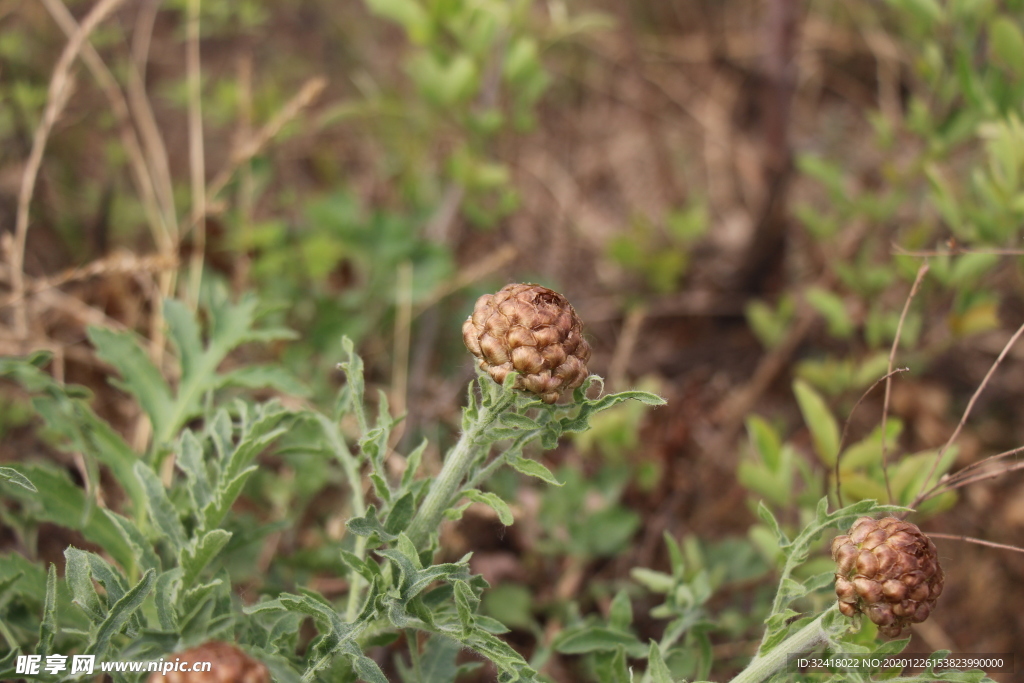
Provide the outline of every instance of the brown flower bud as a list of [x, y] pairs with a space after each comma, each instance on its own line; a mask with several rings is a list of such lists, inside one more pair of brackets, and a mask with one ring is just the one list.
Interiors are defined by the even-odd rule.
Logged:
[[477, 300], [472, 314], [463, 325], [463, 338], [467, 347], [480, 361], [480, 365], [499, 385], [512, 370], [519, 372], [515, 387], [539, 395], [545, 403], [554, 403], [565, 390], [578, 388], [589, 374], [586, 365], [590, 358], [590, 347], [582, 335], [582, 323], [565, 297], [550, 289], [534, 284], [510, 284], [496, 293], [482, 296]]
[[[166, 673], [154, 673], [147, 679], [147, 683], [271, 683], [271, 677], [268, 669], [263, 663], [253, 658], [236, 646], [231, 644], [219, 641], [210, 641], [196, 647], [164, 657], [166, 662], [177, 660], [190, 666], [190, 671], [170, 671]], [[209, 671], [192, 671], [191, 667], [201, 662], [210, 662]]]
[[854, 522], [848, 534], [837, 536], [831, 545], [833, 559], [837, 562], [836, 591], [840, 611], [847, 616], [865, 612], [885, 636], [896, 637], [910, 624], [923, 622], [930, 614], [942, 590], [944, 578], [934, 544], [916, 525], [891, 517], [875, 520], [869, 517], [861, 517]]

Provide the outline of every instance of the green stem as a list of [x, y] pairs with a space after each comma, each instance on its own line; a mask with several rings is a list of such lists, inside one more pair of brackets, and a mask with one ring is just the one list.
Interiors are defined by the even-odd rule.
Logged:
[[510, 453], [521, 453], [524, 444], [529, 441], [541, 431], [539, 430], [532, 430], [517, 437], [516, 441], [511, 444], [507, 450], [496, 457], [489, 463], [478, 471], [469, 481], [466, 485], [465, 489], [475, 488], [492, 476], [494, 472], [507, 462]]
[[[351, 506], [353, 518], [365, 515], [366, 509], [359, 464], [347, 446], [337, 426], [325, 416], [317, 413], [315, 416], [334, 453], [342, 467], [352, 492]], [[364, 580], [361, 574], [353, 569], [350, 574], [346, 617], [349, 622], [353, 621], [359, 613], [361, 591]], [[354, 554], [362, 560], [365, 556], [367, 538], [360, 536], [355, 539]]]
[[454, 501], [453, 500], [470, 469], [480, 455], [477, 445], [478, 439], [497, 419], [500, 414], [514, 403], [514, 396], [504, 392], [492, 405], [481, 405], [476, 419], [467, 427], [445, 459], [441, 471], [431, 486], [417, 514], [406, 532], [409, 538], [416, 547], [422, 547], [431, 532], [439, 527], [444, 513]]
[[833, 604], [830, 608], [790, 637], [778, 644], [765, 654], [756, 656], [742, 672], [732, 679], [730, 683], [758, 683], [768, 679], [787, 665], [789, 655], [807, 652], [819, 645], [827, 642], [829, 635], [822, 625], [826, 616], [837, 609], [837, 605]]

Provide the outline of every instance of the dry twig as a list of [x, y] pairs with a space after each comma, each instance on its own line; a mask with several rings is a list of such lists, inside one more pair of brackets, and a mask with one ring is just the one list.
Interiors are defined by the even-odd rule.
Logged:
[[24, 298], [25, 288], [24, 260], [29, 222], [29, 208], [48, 138], [70, 96], [72, 87], [71, 68], [90, 34], [123, 0], [99, 0], [69, 40], [64, 49], [53, 71], [48, 91], [47, 103], [41, 121], [36, 129], [30, 153], [23, 175], [18, 200], [14, 242], [9, 256], [13, 275], [12, 282], [16, 305], [14, 319], [14, 334], [23, 340], [28, 334], [27, 306]]

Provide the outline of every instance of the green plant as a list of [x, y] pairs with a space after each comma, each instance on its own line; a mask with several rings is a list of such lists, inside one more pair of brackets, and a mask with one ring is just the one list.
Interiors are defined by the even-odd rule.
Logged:
[[[477, 487], [504, 465], [557, 486], [551, 471], [523, 454], [532, 442], [551, 448], [562, 434], [586, 430], [590, 416], [630, 398], [657, 405], [662, 400], [643, 392], [626, 392], [589, 399], [585, 394], [600, 383], [594, 376], [575, 391], [573, 403], [552, 406], [514, 389], [515, 372], [500, 386], [484, 374], [471, 386], [461, 435], [436, 479], [416, 478], [425, 443], [409, 454], [403, 476], [395, 480], [384, 466], [391, 430], [396, 423], [382, 393], [376, 420], [371, 423], [364, 401], [362, 362], [345, 339], [347, 382], [330, 416], [309, 409], [287, 410], [274, 401], [254, 404], [221, 396], [227, 387], [270, 385], [295, 389], [294, 380], [275, 367], [245, 366], [223, 374], [215, 371], [227, 352], [242, 342], [281, 337], [283, 330], [252, 328], [255, 301], [248, 299], [237, 305], [216, 303], [203, 343], [197, 321], [176, 301], [165, 302], [170, 334], [178, 351], [180, 379], [173, 391], [130, 334], [94, 328], [90, 333], [100, 355], [121, 372], [123, 388], [133, 395], [154, 426], [148, 451], [137, 454], [88, 407], [86, 392], [61, 386], [40, 369], [49, 357], [1, 361], [0, 375], [14, 379], [38, 396], [33, 403], [66, 447], [85, 455], [89, 476], [85, 490], [75, 486], [64, 472], [39, 463], [3, 469], [6, 495], [20, 503], [20, 509], [4, 512], [32, 548], [36, 525], [44, 520], [77, 530], [103, 554], [68, 547], [64, 582], [20, 555], [7, 555], [1, 579], [7, 653], [0, 657], [7, 677], [17, 656], [27, 651], [89, 653], [104, 659], [144, 659], [216, 638], [236, 639], [283, 680], [387, 680], [363, 649], [408, 634], [412, 658], [407, 677], [425, 669], [455, 671], [453, 641], [494, 661], [504, 680], [531, 679], [536, 675], [525, 660], [498, 637], [502, 624], [476, 612], [486, 582], [469, 572], [467, 556], [454, 563], [433, 563], [441, 521], [458, 517], [472, 500], [494, 507], [503, 523], [512, 524], [510, 508], [500, 497]], [[306, 452], [336, 462], [348, 487], [349, 531], [329, 566], [350, 578], [348, 593], [338, 605], [308, 587], [295, 592], [264, 585], [268, 599], [245, 606], [238, 601], [229, 567], [258, 539], [230, 509], [259, 468], [253, 460], [277, 441], [287, 453]], [[120, 513], [95, 505], [101, 465], [114, 473], [127, 498]], [[314, 619], [321, 634], [298, 654], [297, 624], [308, 617]], [[338, 421], [353, 415], [359, 432], [354, 450]], [[426, 632], [436, 640], [420, 653], [414, 631]], [[372, 484], [373, 504], [363, 498], [364, 467]]]

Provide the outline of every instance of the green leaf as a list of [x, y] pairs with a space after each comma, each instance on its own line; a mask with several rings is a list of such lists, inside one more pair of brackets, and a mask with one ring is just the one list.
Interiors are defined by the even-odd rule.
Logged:
[[89, 457], [88, 463], [99, 462], [107, 465], [131, 499], [136, 509], [141, 511], [144, 507], [144, 494], [133, 476], [133, 468], [137, 455], [118, 433], [105, 421], [99, 418], [80, 395], [80, 387], [60, 385], [50, 377], [32, 368], [35, 377], [29, 382], [22, 382], [31, 390], [44, 390], [47, 395], [34, 398], [33, 405], [46, 422], [48, 427], [68, 440], [68, 444], [60, 444], [65, 451], [80, 452]]
[[188, 490], [196, 509], [202, 509], [212, 501], [213, 495], [204, 459], [203, 447], [194, 433], [186, 428], [182, 433], [179, 443], [179, 452], [176, 464], [185, 474], [189, 481]]
[[223, 548], [232, 537], [232, 533], [220, 528], [208, 531], [200, 537], [191, 539], [182, 549], [180, 556], [180, 564], [183, 570], [183, 584], [187, 586], [192, 585], [201, 572], [209, 563]]
[[65, 570], [65, 579], [72, 596], [72, 602], [81, 608], [94, 623], [101, 623], [107, 617], [107, 610], [93, 585], [90, 564], [86, 552], [73, 547], [68, 547], [64, 553], [66, 559]]
[[153, 521], [163, 534], [170, 542], [175, 552], [180, 553], [185, 544], [186, 534], [178, 513], [167, 496], [166, 490], [156, 474], [146, 463], [139, 461], [135, 464], [135, 475], [146, 492], [150, 515]]
[[652, 592], [663, 594], [668, 593], [675, 586], [675, 580], [671, 575], [661, 572], [642, 567], [635, 567], [630, 570], [630, 576], [637, 582]]
[[829, 467], [834, 465], [838, 454], [840, 435], [838, 424], [832, 414], [824, 400], [812, 387], [802, 380], [795, 380], [793, 388], [802, 414], [814, 441], [816, 452], [822, 462]]
[[402, 476], [401, 485], [401, 489], [404, 490], [411, 486], [421, 463], [422, 457], [428, 444], [428, 439], [423, 439], [420, 443], [407, 457], [406, 464], [406, 468]]
[[829, 334], [842, 339], [848, 339], [855, 329], [854, 323], [847, 310], [845, 302], [842, 297], [831, 291], [820, 287], [812, 286], [807, 289], [805, 296], [808, 304], [823, 316], [827, 324]]
[[219, 526], [241, 492], [247, 480], [258, 468], [254, 465], [243, 470], [218, 488], [214, 499], [203, 511], [203, 529], [212, 529]]
[[648, 672], [651, 678], [652, 683], [674, 683], [669, 669], [664, 660], [656, 642], [651, 638], [648, 655], [649, 665]]
[[36, 650], [37, 654], [46, 655], [51, 654], [53, 641], [58, 628], [57, 617], [57, 579], [56, 566], [51, 562], [47, 576], [46, 595], [43, 613], [43, 618], [40, 625], [39, 638]]
[[386, 530], [391, 534], [398, 534], [407, 529], [413, 518], [415, 512], [414, 503], [414, 497], [412, 493], [406, 493], [393, 505], [388, 515], [385, 526]]
[[464, 580], [456, 580], [453, 582], [454, 588], [454, 594], [459, 621], [462, 626], [463, 634], [468, 635], [474, 626], [474, 614], [479, 600]]
[[613, 652], [623, 646], [632, 656], [641, 657], [648, 652], [641, 642], [632, 634], [601, 626], [589, 625], [565, 630], [555, 641], [555, 650], [564, 654], [583, 654], [593, 652]]
[[94, 505], [87, 498], [84, 491], [70, 481], [66, 472], [61, 470], [54, 470], [42, 465], [19, 465], [16, 469], [32, 481], [38, 489], [34, 494], [20, 487], [12, 487], [9, 491], [10, 496], [22, 502], [26, 516], [34, 520], [51, 522], [64, 527], [80, 531], [87, 540], [100, 546], [125, 568], [134, 565], [134, 554], [131, 548], [125, 541], [121, 530]]
[[7, 481], [11, 483], [22, 487], [34, 493], [38, 492], [38, 490], [27, 477], [16, 470], [8, 467], [0, 467], [0, 479]]
[[278, 365], [247, 365], [217, 376], [216, 388], [231, 386], [250, 388], [273, 388], [287, 395], [303, 397], [310, 395], [311, 390], [293, 374], [282, 366]]
[[341, 551], [342, 561], [351, 569], [355, 571], [368, 581], [372, 582], [373, 580], [381, 578], [381, 573], [379, 565], [375, 562], [367, 561], [354, 554], [349, 551], [342, 549]]
[[373, 13], [397, 23], [405, 30], [414, 42], [421, 43], [427, 39], [431, 32], [430, 18], [425, 9], [415, 0], [367, 0], [367, 5]]
[[[502, 582], [484, 592], [482, 598], [482, 612], [492, 617], [500, 624], [501, 632], [507, 631], [509, 627], [527, 630], [532, 629], [535, 623], [531, 610], [535, 602], [529, 588], [518, 583]], [[485, 624], [478, 622], [481, 626], [486, 628]]]
[[781, 440], [775, 429], [759, 416], [753, 414], [745, 420], [749, 437], [757, 452], [771, 471], [778, 472], [780, 462]]
[[540, 479], [552, 485], [560, 487], [564, 485], [563, 482], [559, 482], [547, 467], [537, 461], [517, 455], [508, 459], [508, 464], [514, 469], [523, 474]]
[[989, 43], [990, 53], [994, 61], [1011, 70], [1016, 76], [1020, 76], [1024, 70], [1024, 37], [1017, 22], [1004, 15], [999, 15], [989, 25]]
[[537, 421], [526, 416], [510, 412], [503, 412], [498, 417], [501, 424], [507, 427], [524, 430], [533, 430], [540, 429], [540, 425]]
[[95, 639], [86, 651], [87, 654], [93, 654], [101, 657], [105, 654], [111, 638], [122, 628], [125, 623], [142, 605], [155, 583], [156, 572], [151, 569], [146, 572], [137, 584], [112, 606], [107, 617], [99, 626]]
[[194, 376], [199, 369], [199, 359], [203, 352], [203, 348], [198, 325], [194, 315], [185, 303], [174, 299], [165, 299], [163, 303], [163, 314], [168, 326], [169, 335], [178, 351], [178, 357], [182, 376]]
[[346, 527], [353, 533], [359, 536], [364, 536], [368, 537], [377, 534], [382, 541], [389, 542], [396, 540], [397, 536], [387, 531], [385, 527], [377, 517], [376, 506], [370, 505], [363, 516], [350, 519], [346, 522]]
[[154, 592], [157, 615], [161, 628], [170, 631], [179, 631], [176, 605], [178, 601], [178, 596], [181, 585], [181, 577], [183, 572], [180, 566], [164, 572], [158, 576]]
[[609, 611], [608, 623], [611, 628], [625, 632], [632, 623], [633, 617], [632, 606], [628, 594], [623, 589], [616, 594], [611, 603]]
[[758, 516], [764, 521], [775, 537], [780, 548], [784, 549], [790, 546], [791, 542], [781, 528], [772, 512], [760, 501], [757, 510]]
[[144, 349], [142, 340], [135, 334], [128, 332], [118, 332], [105, 328], [90, 326], [87, 330], [87, 335], [93, 344], [100, 359], [114, 367], [120, 374], [123, 380], [110, 382], [129, 392], [137, 399], [153, 425], [154, 435], [164, 440], [170, 432], [175, 413], [175, 402], [167, 383]]
[[360, 679], [368, 683], [390, 683], [379, 667], [371, 658], [362, 655], [348, 657], [352, 662], [354, 670]]
[[484, 492], [474, 489], [463, 490], [462, 495], [469, 499], [486, 505], [490, 507], [498, 514], [499, 520], [504, 526], [511, 526], [514, 521], [513, 515], [511, 510], [507, 503], [497, 495], [491, 492]]

